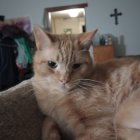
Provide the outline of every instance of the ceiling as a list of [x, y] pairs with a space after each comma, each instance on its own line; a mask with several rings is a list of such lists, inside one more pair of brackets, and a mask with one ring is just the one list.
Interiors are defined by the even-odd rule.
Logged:
[[83, 8], [76, 8], [74, 9], [63, 10], [61, 11], [51, 12], [52, 19], [53, 18], [72, 18], [69, 16], [69, 12], [72, 12], [76, 13], [77, 11], [78, 15], [77, 17], [84, 17], [85, 15], [85, 9]]

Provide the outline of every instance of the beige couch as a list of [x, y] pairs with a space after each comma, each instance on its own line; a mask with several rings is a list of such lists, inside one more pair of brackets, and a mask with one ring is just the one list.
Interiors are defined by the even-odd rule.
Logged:
[[18, 85], [0, 93], [0, 140], [41, 140], [41, 125], [42, 127], [43, 116], [39, 110], [36, 102], [35, 97], [33, 93], [31, 84], [31, 80], [28, 80], [23, 82]]

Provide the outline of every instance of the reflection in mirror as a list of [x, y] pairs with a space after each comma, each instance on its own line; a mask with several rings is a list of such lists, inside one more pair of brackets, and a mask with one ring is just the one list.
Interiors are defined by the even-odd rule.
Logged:
[[87, 7], [87, 6], [86, 2], [85, 4], [74, 5], [58, 7], [47, 8], [45, 9], [44, 18], [44, 23], [47, 30], [50, 31], [55, 34], [68, 34], [75, 33], [73, 34], [80, 33], [81, 33], [86, 31], [85, 12], [85, 7]]
[[62, 34], [63, 33], [67, 34], [76, 33], [81, 33], [85, 31], [85, 12], [84, 8], [78, 8], [76, 9], [72, 9], [60, 11], [55, 12], [51, 12], [51, 17], [52, 17], [51, 21], [52, 33]]

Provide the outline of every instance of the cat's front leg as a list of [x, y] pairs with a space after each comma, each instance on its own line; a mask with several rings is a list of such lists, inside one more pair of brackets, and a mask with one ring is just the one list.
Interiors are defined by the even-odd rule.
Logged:
[[49, 118], [51, 117], [46, 117], [43, 124], [42, 133], [42, 140], [61, 140], [61, 135], [60, 137], [59, 129], [57, 125], [53, 120], [54, 119]]

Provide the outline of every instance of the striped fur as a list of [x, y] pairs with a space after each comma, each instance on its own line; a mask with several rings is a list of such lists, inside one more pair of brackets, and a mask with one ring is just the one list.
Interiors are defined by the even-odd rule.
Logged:
[[[140, 96], [140, 61], [131, 58], [125, 59], [114, 60], [101, 64], [93, 65], [89, 52], [92, 38], [96, 32], [91, 32], [78, 35], [54, 35], [47, 33], [46, 34], [39, 28], [35, 28], [34, 31], [36, 41], [37, 49], [34, 59], [34, 72], [33, 85], [38, 103], [43, 113], [53, 119], [56, 124], [51, 121], [48, 125], [48, 119], [45, 121], [43, 129], [43, 140], [58, 140], [60, 139], [71, 140], [130, 140], [130, 135], [131, 135], [131, 139], [136, 140], [140, 139], [140, 121], [136, 118], [140, 117], [140, 113], [137, 112], [140, 106], [139, 102], [137, 101]], [[56, 68], [51, 68], [48, 63], [48, 61], [52, 61], [57, 64]], [[136, 105], [131, 106], [131, 103], [136, 101]], [[129, 111], [130, 105], [133, 112]], [[134, 116], [130, 115], [131, 113], [135, 114]], [[76, 65], [80, 63], [80, 67]]]

